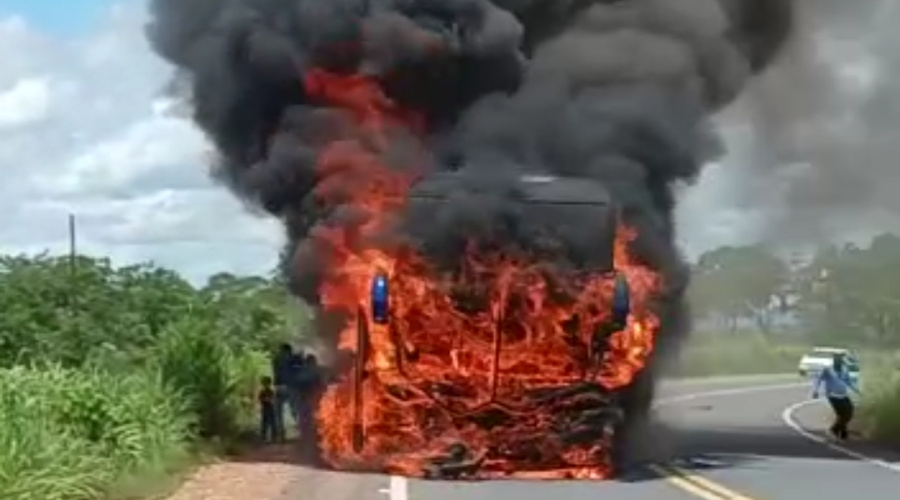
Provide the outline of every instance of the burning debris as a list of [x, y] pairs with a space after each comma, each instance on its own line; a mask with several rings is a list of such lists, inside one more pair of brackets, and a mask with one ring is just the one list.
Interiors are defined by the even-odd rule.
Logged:
[[[285, 270], [294, 292], [319, 309], [319, 333], [335, 347], [334, 380], [319, 402], [317, 414], [323, 458], [336, 467], [384, 470], [419, 476], [459, 478], [511, 476], [605, 478], [613, 473], [652, 398], [652, 369], [688, 331], [683, 295], [688, 273], [674, 244], [672, 183], [692, 180], [716, 148], [706, 116], [734, 99], [749, 76], [766, 66], [790, 32], [790, 2], [783, 0], [232, 0], [153, 0], [149, 37], [159, 54], [174, 64], [190, 87], [195, 119], [220, 152], [215, 175], [238, 195], [284, 221], [290, 245]], [[533, 183], [545, 185], [543, 195], [528, 197]]]

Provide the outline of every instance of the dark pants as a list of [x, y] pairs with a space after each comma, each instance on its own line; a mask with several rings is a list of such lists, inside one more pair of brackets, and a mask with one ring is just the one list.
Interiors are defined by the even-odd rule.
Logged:
[[286, 435], [285, 414], [286, 410], [290, 412], [292, 418], [296, 421], [298, 417], [297, 412], [297, 402], [296, 391], [286, 386], [277, 386], [275, 393], [275, 426], [277, 439], [282, 440], [286, 440]]
[[260, 436], [263, 441], [273, 442], [280, 438], [277, 427], [277, 422], [275, 406], [274, 404], [270, 404], [261, 406], [260, 415]]
[[831, 397], [828, 400], [835, 414], [835, 420], [830, 429], [831, 433], [839, 439], [847, 439], [849, 436], [848, 426], [854, 415], [855, 408], [852, 400], [848, 397], [839, 398]]
[[318, 438], [318, 433], [315, 410], [318, 404], [319, 394], [317, 390], [308, 390], [301, 394], [299, 400], [298, 409], [301, 453], [304, 461], [308, 464], [313, 465], [319, 464], [320, 452]]

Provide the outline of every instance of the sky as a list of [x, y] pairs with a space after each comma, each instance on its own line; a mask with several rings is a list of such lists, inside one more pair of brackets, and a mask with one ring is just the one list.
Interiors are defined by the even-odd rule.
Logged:
[[81, 34], [95, 26], [101, 19], [102, 13], [117, 2], [110, 0], [67, 0], [63, 1], [7, 0], [0, 0], [0, 15], [7, 16], [15, 15], [20, 16], [41, 29], [53, 34], [64, 35]]
[[[149, 49], [141, 31], [146, 18], [146, 0], [0, 0], [0, 162], [6, 175], [0, 185], [0, 253], [65, 252], [68, 246], [67, 214], [76, 214], [78, 248], [85, 253], [108, 256], [120, 264], [151, 261], [177, 270], [197, 282], [216, 272], [262, 273], [272, 269], [283, 239], [275, 221], [252, 214], [207, 176], [208, 144], [190, 122], [166, 112], [168, 104], [160, 93], [172, 73]], [[712, 165], [697, 185], [684, 190], [678, 216], [681, 242], [689, 255], [723, 244], [753, 243], [761, 216], [733, 203], [745, 180], [725, 165]], [[732, 155], [740, 155], [743, 132], [739, 127], [726, 130]]]
[[203, 137], [188, 121], [168, 115], [161, 93], [171, 70], [151, 53], [142, 35], [146, 7], [143, 1], [69, 0], [65, 2], [0, 0], [0, 162], [5, 174], [0, 184], [0, 253], [65, 252], [68, 246], [68, 213], [75, 213], [78, 250], [95, 255], [108, 256], [120, 264], [151, 261], [180, 271], [196, 282], [220, 271], [242, 274], [267, 272], [273, 267], [283, 239], [276, 223], [249, 214], [235, 199], [208, 179], [206, 168], [209, 149]]

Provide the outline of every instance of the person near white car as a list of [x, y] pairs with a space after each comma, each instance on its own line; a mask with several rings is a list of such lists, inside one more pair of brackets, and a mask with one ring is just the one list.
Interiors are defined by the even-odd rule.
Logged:
[[830, 432], [836, 439], [845, 440], [849, 437], [848, 427], [854, 416], [855, 406], [850, 393], [861, 394], [855, 382], [850, 375], [845, 362], [844, 354], [835, 353], [831, 366], [824, 367], [816, 378], [812, 395], [813, 399], [819, 398], [820, 390], [824, 387], [826, 397], [835, 414], [834, 424], [830, 428]]

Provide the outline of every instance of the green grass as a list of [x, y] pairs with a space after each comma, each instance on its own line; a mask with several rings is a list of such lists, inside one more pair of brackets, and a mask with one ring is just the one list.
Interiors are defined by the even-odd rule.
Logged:
[[301, 315], [278, 279], [234, 276], [226, 273], [211, 277], [207, 284], [199, 288], [174, 272], [151, 264], [116, 267], [107, 258], [44, 256], [0, 256], [0, 400], [0, 500], [127, 500], [153, 498], [172, 489], [186, 469], [209, 457], [239, 449], [255, 419], [254, 390], [268, 363], [261, 353], [302, 334]]
[[734, 334], [695, 334], [683, 348], [672, 375], [680, 377], [695, 377], [791, 373], [795, 371], [800, 358], [808, 348], [807, 346], [777, 342], [757, 333], [741, 332]]
[[59, 365], [22, 366], [0, 369], [0, 496], [4, 500], [81, 500], [146, 498], [172, 488], [180, 473], [200, 459], [199, 450], [231, 451], [253, 420], [253, 390], [266, 360], [258, 353], [231, 350], [218, 343], [206, 340], [203, 329], [186, 327], [165, 337], [145, 363], [126, 371], [87, 367], [64, 368]]
[[863, 382], [863, 396], [861, 400], [858, 422], [858, 426], [866, 436], [874, 440], [900, 447], [900, 354], [894, 353], [867, 360], [868, 365], [864, 365]]
[[141, 470], [153, 468], [187, 454], [192, 417], [175, 392], [166, 387], [161, 378], [150, 374], [117, 376], [98, 370], [74, 370], [50, 366], [42, 368], [17, 367], [0, 371], [0, 386], [5, 387], [0, 400], [0, 496], [5, 500], [88, 500], [102, 497], [117, 481]]

